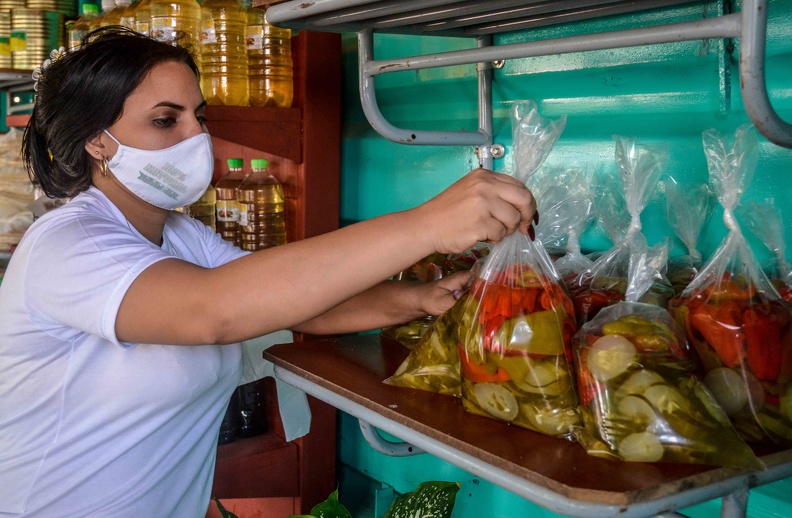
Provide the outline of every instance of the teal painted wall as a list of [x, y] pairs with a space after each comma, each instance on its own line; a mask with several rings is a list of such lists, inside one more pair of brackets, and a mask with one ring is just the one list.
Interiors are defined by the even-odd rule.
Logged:
[[[568, 116], [566, 128], [548, 159], [547, 165], [582, 165], [614, 170], [614, 133], [668, 149], [667, 173], [684, 182], [706, 182], [708, 173], [701, 143], [701, 132], [711, 127], [730, 132], [748, 120], [742, 106], [736, 59], [739, 54], [739, 41], [732, 55], [725, 41], [708, 40], [508, 61], [494, 76], [495, 141], [507, 147], [506, 157], [495, 162], [496, 171], [510, 172], [511, 129], [507, 115], [513, 100], [534, 99], [545, 117]], [[423, 203], [479, 164], [471, 147], [408, 146], [387, 141], [372, 130], [359, 105], [356, 36], [349, 34], [343, 38], [344, 74], [344, 110], [342, 142], [341, 216], [343, 225]], [[355, 421], [343, 415], [339, 434], [340, 462], [346, 471], [364, 474], [401, 492], [412, 490], [420, 481], [434, 478], [459, 480], [463, 485], [454, 516], [460, 518], [479, 516], [550, 516], [525, 501], [430, 456], [394, 460], [374, 452], [363, 442]], [[377, 94], [384, 116], [394, 125], [410, 129], [477, 130], [477, 95], [474, 65], [387, 74], [376, 79]], [[771, 102], [784, 120], [792, 120], [792, 1], [770, 0], [766, 70]], [[715, 15], [729, 6], [720, 1], [704, 1], [655, 12], [496, 36], [497, 44], [632, 27], [638, 17], [643, 24], [692, 20]], [[780, 148], [760, 138], [760, 159], [753, 181], [742, 201], [775, 198], [784, 219], [786, 235], [792, 237], [792, 150]], [[472, 40], [384, 35], [375, 37], [376, 59], [474, 47]], [[792, 479], [751, 491], [750, 517], [792, 516]], [[650, 245], [672, 234], [665, 218], [665, 200], [659, 192], [641, 216]], [[726, 234], [718, 208], [707, 226], [699, 248], [707, 258]], [[594, 226], [582, 237], [583, 248], [600, 251], [611, 244]], [[694, 516], [712, 516], [719, 513], [716, 501], [685, 511]], [[760, 244], [752, 242], [760, 259], [769, 255]], [[680, 241], [671, 254], [684, 254]]]

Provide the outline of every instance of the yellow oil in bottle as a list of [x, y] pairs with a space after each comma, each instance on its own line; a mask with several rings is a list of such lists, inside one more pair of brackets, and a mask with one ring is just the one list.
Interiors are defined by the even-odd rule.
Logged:
[[133, 0], [122, 12], [120, 16], [120, 24], [130, 29], [135, 30], [135, 13], [139, 5], [139, 1]]
[[238, 188], [240, 247], [244, 250], [255, 251], [285, 244], [287, 240], [285, 220], [285, 198], [282, 184], [268, 171], [268, 161], [264, 159], [255, 159], [251, 161], [252, 171], [251, 175], [246, 178]]
[[82, 7], [82, 16], [70, 27], [68, 34], [69, 48], [75, 50], [79, 48], [83, 38], [87, 35], [90, 30], [91, 22], [99, 16], [99, 9], [97, 5], [85, 3]]
[[[115, 7], [111, 8], [103, 17], [97, 18], [98, 22], [98, 27], [103, 27], [113, 25], [121, 25], [121, 17], [126, 8], [131, 4], [130, 0], [115, 0]], [[105, 6], [103, 1], [103, 11]]]
[[216, 230], [216, 191], [214, 187], [209, 185], [203, 195], [195, 202], [187, 207], [186, 213], [190, 216], [200, 221], [214, 230]]
[[138, 0], [137, 5], [138, 5], [135, 11], [135, 31], [150, 37], [150, 27], [151, 21], [150, 6], [151, 0]]
[[291, 52], [291, 30], [274, 27], [266, 22], [264, 10], [252, 7], [248, 9], [247, 32], [248, 73], [250, 105], [260, 107], [264, 106], [285, 107], [290, 107], [293, 101], [293, 64]]
[[199, 40], [201, 21], [201, 8], [196, 0], [152, 0], [149, 7], [150, 13], [150, 36], [154, 39], [168, 43], [172, 45], [185, 47], [193, 51], [198, 61], [200, 57], [199, 46]]
[[215, 186], [216, 196], [216, 230], [224, 240], [231, 242], [239, 246], [239, 237], [238, 226], [239, 218], [238, 189], [247, 175], [243, 168], [244, 161], [240, 158], [233, 158], [227, 160], [228, 172], [219, 179]]
[[248, 106], [247, 58], [245, 36], [247, 17], [245, 9], [237, 0], [207, 0], [202, 4], [201, 51], [202, 72], [201, 77], [201, 90], [208, 105]]
[[104, 19], [116, 8], [115, 0], [101, 0], [101, 9], [98, 15], [90, 22], [89, 27], [89, 32], [98, 28], [102, 27], [104, 23]]

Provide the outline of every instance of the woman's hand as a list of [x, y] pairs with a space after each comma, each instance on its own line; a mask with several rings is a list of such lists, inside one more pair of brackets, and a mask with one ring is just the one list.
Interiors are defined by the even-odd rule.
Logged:
[[530, 234], [536, 210], [536, 204], [532, 194], [520, 181], [510, 176], [482, 169], [478, 169], [471, 172], [431, 200], [415, 209], [426, 232], [430, 234], [435, 246], [435, 250], [442, 253], [462, 252], [478, 242], [498, 242], [518, 229], [525, 234]]
[[438, 316], [444, 313], [450, 309], [473, 278], [473, 273], [469, 271], [463, 271], [446, 276], [436, 281], [422, 284], [416, 286], [421, 311], [432, 316]]

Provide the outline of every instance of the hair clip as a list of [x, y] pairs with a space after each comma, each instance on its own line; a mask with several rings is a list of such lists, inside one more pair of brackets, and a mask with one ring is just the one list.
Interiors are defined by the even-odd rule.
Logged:
[[45, 70], [53, 63], [63, 57], [67, 53], [66, 48], [62, 46], [57, 49], [53, 49], [50, 53], [50, 58], [46, 59], [41, 66], [35, 68], [32, 73], [32, 78], [34, 81], [34, 91], [38, 90], [39, 81], [43, 78]]

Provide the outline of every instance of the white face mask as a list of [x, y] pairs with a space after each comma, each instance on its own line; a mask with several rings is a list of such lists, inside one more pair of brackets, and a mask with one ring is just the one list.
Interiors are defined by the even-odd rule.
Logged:
[[118, 150], [107, 164], [114, 176], [127, 188], [142, 200], [162, 209], [171, 210], [194, 203], [203, 195], [210, 183], [213, 175], [213, 151], [210, 135], [204, 132], [189, 138], [173, 146], [159, 150], [143, 150], [123, 145], [105, 129], [105, 131], [118, 145]]

